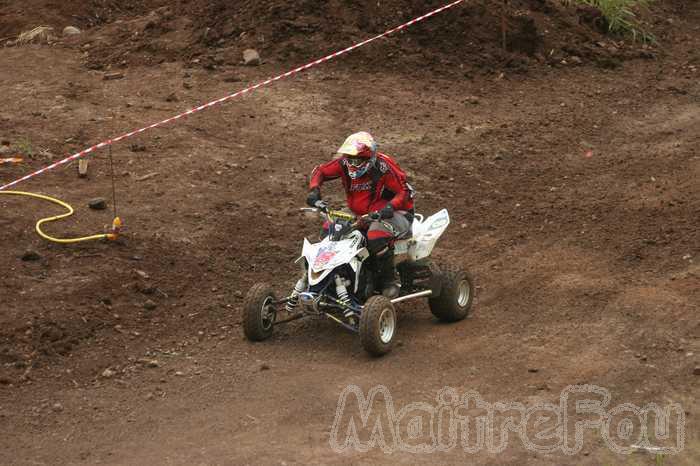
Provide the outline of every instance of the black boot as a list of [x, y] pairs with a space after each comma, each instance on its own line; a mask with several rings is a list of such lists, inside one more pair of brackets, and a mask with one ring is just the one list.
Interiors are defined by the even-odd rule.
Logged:
[[394, 251], [391, 247], [375, 257], [376, 265], [377, 281], [383, 295], [389, 299], [393, 299], [398, 297], [400, 293], [400, 287], [396, 279], [396, 271], [394, 263]]

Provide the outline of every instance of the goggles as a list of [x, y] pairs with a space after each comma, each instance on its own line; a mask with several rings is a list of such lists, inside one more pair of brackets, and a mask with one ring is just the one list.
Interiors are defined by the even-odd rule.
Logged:
[[369, 161], [370, 160], [364, 157], [352, 156], [346, 156], [346, 159], [348, 163], [354, 167], [358, 168], [363, 166], [363, 165]]

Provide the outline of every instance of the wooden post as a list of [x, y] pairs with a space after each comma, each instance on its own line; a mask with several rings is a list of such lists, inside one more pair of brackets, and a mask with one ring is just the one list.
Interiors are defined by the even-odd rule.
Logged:
[[78, 162], [79, 162], [78, 167], [78, 171], [79, 177], [83, 178], [87, 177], [88, 169], [88, 160], [84, 158], [80, 158]]

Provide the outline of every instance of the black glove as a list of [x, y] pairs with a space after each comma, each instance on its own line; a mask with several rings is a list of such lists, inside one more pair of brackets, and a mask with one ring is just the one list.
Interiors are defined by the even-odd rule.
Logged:
[[321, 200], [321, 197], [320, 190], [317, 186], [317, 188], [312, 189], [309, 193], [306, 200], [307, 204], [311, 207], [317, 207], [316, 203]]
[[387, 204], [379, 213], [381, 218], [384, 219], [388, 219], [393, 217], [394, 215], [394, 209], [392, 205], [391, 204]]

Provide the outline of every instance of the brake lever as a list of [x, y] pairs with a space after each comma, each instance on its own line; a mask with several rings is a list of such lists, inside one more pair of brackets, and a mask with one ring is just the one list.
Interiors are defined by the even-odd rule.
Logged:
[[328, 212], [328, 205], [325, 201], [321, 200], [319, 200], [314, 204], [317, 209], [323, 213], [327, 214]]
[[365, 225], [370, 218], [369, 215], [364, 215], [360, 217], [354, 222], [353, 227], [354, 229], [358, 229]]

